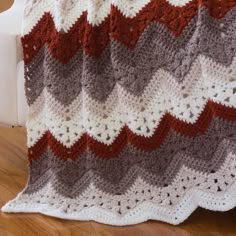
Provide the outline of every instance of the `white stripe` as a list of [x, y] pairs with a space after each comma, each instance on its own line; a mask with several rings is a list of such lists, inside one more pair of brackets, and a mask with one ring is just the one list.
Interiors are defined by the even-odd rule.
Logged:
[[[178, 224], [182, 222], [199, 206], [209, 210], [220, 211], [226, 211], [236, 207], [236, 181], [231, 175], [236, 175], [236, 155], [229, 152], [223, 166], [215, 174], [206, 174], [190, 169], [185, 166], [182, 167], [174, 181], [167, 188], [157, 188], [143, 181], [141, 178], [137, 178], [135, 182], [129, 190], [124, 195], [114, 195], [108, 194], [98, 189], [92, 182], [82, 195], [74, 199], [64, 197], [56, 192], [50, 182], [41, 190], [32, 194], [27, 194], [19, 193], [16, 198], [10, 201], [2, 207], [2, 212], [37, 212], [65, 219], [86, 220], [94, 220], [102, 223], [114, 225], [126, 225], [140, 223], [150, 219], [159, 220], [173, 224]], [[125, 214], [120, 216], [116, 213], [121, 207]], [[218, 193], [217, 188], [220, 187], [222, 191]], [[129, 210], [125, 209], [127, 205], [131, 208]], [[88, 205], [93, 203], [95, 206], [91, 207]], [[168, 204], [171, 199], [172, 207]], [[183, 192], [183, 185], [187, 189]], [[215, 179], [217, 179], [218, 183], [214, 183]], [[86, 203], [89, 207], [83, 207]], [[120, 207], [118, 204], [119, 200], [121, 203]], [[228, 187], [224, 184], [228, 182]], [[178, 200], [175, 195], [179, 195]], [[152, 196], [153, 200], [149, 200]], [[135, 202], [136, 199], [140, 202]]]
[[[125, 17], [133, 18], [152, 0], [95, 0], [77, 0], [76, 4], [72, 8], [68, 8], [68, 12], [63, 8], [64, 4], [58, 4], [58, 1], [50, 0], [39, 0], [37, 1], [29, 1], [25, 6], [25, 16], [23, 20], [22, 31], [22, 36], [28, 34], [38, 22], [45, 12], [50, 12], [54, 20], [55, 26], [57, 31], [64, 30], [66, 33], [82, 14], [86, 10], [88, 14], [87, 19], [90, 24], [94, 26], [96, 25], [100, 25], [106, 17], [110, 14], [111, 10], [111, 4], [117, 7]], [[175, 6], [182, 6], [187, 5], [185, 4], [191, 0], [169, 0], [169, 3]], [[67, 0], [66, 4], [69, 5], [71, 1]]]
[[[49, 94], [45, 88], [34, 104], [30, 106], [27, 124], [28, 135], [28, 145], [33, 146], [38, 139], [43, 135], [42, 132], [46, 132], [47, 128], [51, 131], [55, 138], [67, 147], [71, 147], [81, 136], [85, 132], [95, 139], [105, 144], [110, 145], [119, 134], [121, 129], [126, 125], [136, 134], [147, 137], [151, 137], [158, 126], [163, 116], [168, 112], [179, 119], [189, 123], [195, 123], [209, 99], [229, 107], [236, 107], [236, 95], [234, 92], [236, 85], [236, 81], [232, 74], [235, 73], [235, 68], [236, 57], [230, 67], [226, 69], [225, 67], [213, 62], [203, 56], [199, 56], [185, 80], [185, 90], [182, 92], [180, 88], [176, 89], [173, 78], [166, 72], [158, 71], [155, 77], [150, 82], [142, 96], [136, 97], [126, 91], [117, 84], [114, 90], [105, 103], [100, 103], [90, 98], [88, 94], [84, 91], [68, 106], [64, 107]], [[166, 81], [173, 81], [169, 86]], [[222, 75], [222, 71], [229, 71]], [[66, 132], [68, 127], [71, 132]], [[203, 70], [202, 68], [207, 68], [207, 71]], [[71, 120], [66, 120], [67, 116]], [[179, 90], [178, 94], [174, 92]], [[194, 82], [191, 78], [195, 78]], [[188, 96], [184, 96], [185, 92]], [[67, 112], [68, 108], [71, 111]], [[174, 88], [170, 89], [172, 85]]]

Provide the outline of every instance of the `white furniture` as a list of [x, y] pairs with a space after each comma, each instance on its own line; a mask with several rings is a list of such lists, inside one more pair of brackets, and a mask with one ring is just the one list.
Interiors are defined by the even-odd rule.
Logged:
[[4, 126], [8, 127], [13, 126], [19, 126], [17, 125], [25, 126], [26, 119], [28, 106], [27, 106], [24, 88], [24, 64], [22, 58], [22, 53], [21, 44], [19, 38], [21, 32], [21, 28], [23, 13], [24, 0], [15, 0], [13, 6], [8, 10], [0, 14], [0, 80], [0, 126]]

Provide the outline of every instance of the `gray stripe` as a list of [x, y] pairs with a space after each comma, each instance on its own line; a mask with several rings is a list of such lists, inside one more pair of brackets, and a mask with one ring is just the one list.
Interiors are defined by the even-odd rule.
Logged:
[[88, 185], [92, 182], [100, 189], [111, 194], [124, 193], [134, 182], [140, 176], [148, 183], [160, 187], [171, 184], [180, 168], [184, 165], [192, 169], [205, 173], [210, 173], [219, 169], [222, 165], [226, 157], [229, 152], [236, 152], [236, 123], [228, 122], [221, 119], [214, 118], [207, 132], [194, 138], [185, 137], [172, 130], [160, 148], [149, 152], [144, 152], [128, 145], [122, 152], [119, 157], [110, 159], [103, 159], [96, 156], [90, 152], [86, 152], [74, 161], [65, 161], [58, 158], [49, 150], [43, 154], [39, 160], [33, 161], [30, 170], [29, 184], [25, 191], [27, 193], [33, 193], [44, 187], [46, 183], [50, 181], [56, 190], [61, 194], [68, 197], [75, 197], [82, 193]]
[[[48, 89], [53, 96], [64, 105], [70, 104], [78, 95], [83, 87], [89, 95], [93, 98], [104, 102], [112, 91], [116, 83], [118, 83], [131, 93], [135, 95], [140, 96], [156, 71], [161, 68], [169, 72], [176, 77], [176, 81], [181, 83], [186, 75], [189, 71], [192, 64], [199, 54], [205, 55], [217, 62], [227, 66], [231, 64], [236, 51], [236, 7], [227, 14], [225, 18], [221, 20], [217, 20], [210, 17], [206, 9], [202, 8], [181, 36], [177, 38], [170, 33], [164, 26], [154, 23], [145, 30], [137, 45], [135, 50], [128, 49], [123, 45], [113, 40], [103, 53], [99, 59], [95, 59], [80, 50], [68, 64], [64, 65], [60, 64], [57, 60], [53, 59], [47, 47], [42, 48], [40, 52], [30, 64], [25, 66], [30, 70], [25, 74], [32, 79], [26, 81], [25, 85], [27, 98], [29, 105], [33, 103], [43, 89], [46, 85]], [[220, 31], [224, 31], [225, 36], [223, 38]], [[221, 29], [221, 24], [225, 25]], [[27, 88], [31, 89], [29, 92]]]

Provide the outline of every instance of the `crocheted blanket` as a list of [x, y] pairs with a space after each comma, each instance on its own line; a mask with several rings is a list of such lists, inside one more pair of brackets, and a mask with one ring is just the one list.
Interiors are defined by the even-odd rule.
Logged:
[[177, 224], [183, 222], [199, 206], [210, 210], [225, 211], [236, 207], [236, 9], [236, 0], [56, 0], [28, 0], [25, 4], [21, 41], [23, 48], [25, 67], [25, 91], [29, 108], [26, 125], [29, 167], [29, 177], [25, 188], [1, 209], [5, 212], [37, 212], [66, 219], [91, 220], [113, 225], [123, 225], [136, 224], [151, 219]]

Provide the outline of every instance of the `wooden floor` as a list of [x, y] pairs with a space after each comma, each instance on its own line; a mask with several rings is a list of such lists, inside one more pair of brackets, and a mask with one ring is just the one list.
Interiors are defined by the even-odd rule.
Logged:
[[[110, 226], [90, 221], [75, 221], [63, 220], [39, 214], [30, 214], [26, 213], [18, 214], [14, 213], [8, 214], [0, 212], [0, 236], [54, 236], [60, 235], [65, 236], [69, 235], [82, 236], [155, 236], [203, 236], [207, 235], [214, 236], [236, 236], [236, 209], [226, 212], [213, 212], [201, 209], [199, 209], [193, 213], [191, 217], [179, 226], [174, 226], [155, 221], [149, 221], [138, 225], [121, 227], [117, 226]], [[0, 207], [9, 200], [15, 197], [18, 192], [22, 190], [26, 183], [27, 179], [27, 174], [26, 141], [26, 131], [24, 127], [18, 127], [16, 128], [0, 128]]]

